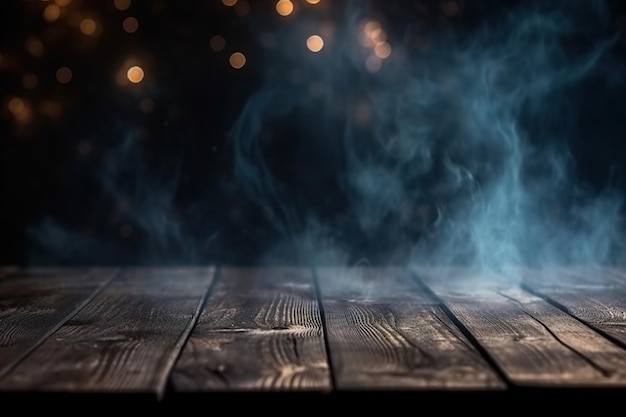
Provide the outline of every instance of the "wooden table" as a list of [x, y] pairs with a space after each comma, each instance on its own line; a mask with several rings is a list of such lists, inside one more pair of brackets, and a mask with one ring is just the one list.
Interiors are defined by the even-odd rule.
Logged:
[[279, 266], [245, 267], [224, 265], [200, 267], [0, 267], [0, 402], [66, 409], [87, 400], [90, 407], [116, 407], [127, 403], [160, 408], [193, 404], [226, 404], [230, 407], [275, 407], [295, 399], [299, 410], [329, 409], [331, 401], [340, 401], [356, 410], [382, 404], [420, 407], [437, 403], [440, 411], [460, 405], [486, 412], [493, 400], [508, 400], [505, 411], [570, 406], [575, 411], [586, 405], [621, 406], [626, 397], [626, 270], [614, 267], [555, 267], [540, 269], [512, 267], [493, 272], [454, 267], [317, 267]]

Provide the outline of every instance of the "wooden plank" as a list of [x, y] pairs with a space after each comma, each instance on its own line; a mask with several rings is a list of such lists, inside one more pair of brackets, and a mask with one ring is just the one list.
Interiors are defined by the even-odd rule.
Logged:
[[322, 322], [316, 299], [312, 271], [308, 268], [274, 267], [261, 268], [225, 267], [220, 270], [220, 278], [201, 315], [172, 375], [172, 386], [175, 391], [186, 392], [232, 390], [281, 391], [326, 391], [330, 389], [330, 376], [323, 336]]
[[26, 356], [70, 318], [113, 277], [115, 268], [24, 268], [0, 281], [0, 379], [9, 372]]
[[483, 271], [455, 268], [435, 268], [413, 267], [414, 272], [444, 303], [483, 348], [512, 383], [519, 386], [550, 387], [626, 387], [626, 352], [580, 321], [541, 298], [522, 289], [517, 280], [511, 281]]
[[[168, 376], [199, 313], [215, 271], [213, 267], [200, 268], [126, 268], [97, 296], [0, 381], [0, 389], [98, 393], [130, 392], [148, 394], [161, 398], [165, 389]], [[55, 291], [64, 293], [67, 289], [58, 287]]]
[[400, 268], [372, 268], [364, 267], [344, 268], [324, 267], [317, 270], [332, 365], [337, 388], [341, 390], [384, 389], [475, 389], [496, 390], [505, 389], [505, 384], [436, 303], [423, 292], [411, 279], [407, 271]]
[[573, 267], [555, 273], [549, 270], [538, 270], [530, 271], [525, 274], [523, 284], [526, 289], [548, 300], [579, 319], [620, 345], [626, 348], [626, 280], [620, 280], [620, 272], [623, 277], [624, 271], [603, 269]]

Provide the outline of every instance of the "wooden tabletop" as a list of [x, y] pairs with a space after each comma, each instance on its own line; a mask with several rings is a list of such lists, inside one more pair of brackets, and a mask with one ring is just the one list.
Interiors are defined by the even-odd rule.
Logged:
[[394, 404], [424, 405], [431, 402], [452, 407], [460, 402], [482, 408], [492, 399], [510, 398], [516, 408], [537, 406], [534, 399], [543, 394], [561, 408], [565, 400], [575, 408], [601, 395], [601, 405], [620, 404], [626, 396], [626, 270], [614, 267], [503, 268], [497, 272], [455, 267], [307, 267], [287, 266], [239, 267], [229, 265], [197, 267], [0, 267], [0, 400], [26, 405], [73, 404], [82, 399], [105, 406], [127, 401], [148, 405], [228, 403], [231, 407], [269, 404], [274, 407], [286, 398], [302, 398], [301, 408], [327, 407], [327, 400], [343, 400], [366, 407], [384, 400]]

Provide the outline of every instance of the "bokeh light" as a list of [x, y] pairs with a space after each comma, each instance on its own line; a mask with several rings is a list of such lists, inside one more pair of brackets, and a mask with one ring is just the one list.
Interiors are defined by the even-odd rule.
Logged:
[[49, 4], [44, 10], [43, 15], [44, 19], [49, 22], [52, 22], [56, 20], [60, 17], [61, 13], [61, 9], [58, 5], [54, 4]]
[[293, 3], [289, 0], [279, 0], [276, 4], [276, 11], [282, 16], [286, 16], [290, 15], [293, 11], [294, 7]]
[[139, 24], [138, 20], [134, 17], [128, 17], [126, 18], [125, 18], [122, 24], [124, 30], [128, 33], [133, 33], [137, 31], [139, 26]]
[[317, 4], [321, 1], [319, 0], [305, 0], [308, 2], [306, 3], [313, 4]]
[[60, 68], [56, 71], [56, 77], [59, 83], [65, 84], [69, 83], [72, 79], [73, 74], [72, 73], [71, 68], [65, 66]]
[[216, 51], [217, 52], [221, 51], [225, 48], [226, 42], [223, 36], [219, 35], [214, 35], [210, 40], [209, 44], [212, 50]]
[[144, 73], [143, 69], [139, 66], [133, 66], [128, 69], [128, 70], [126, 74], [129, 81], [136, 84], [141, 82], [142, 81], [144, 77]]
[[39, 39], [32, 37], [26, 41], [26, 48], [32, 56], [38, 57], [44, 54], [44, 45]]
[[114, 5], [118, 10], [122, 11], [126, 10], [130, 7], [131, 3], [131, 0], [114, 0]]
[[322, 38], [318, 35], [313, 35], [308, 38], [306, 43], [309, 50], [313, 52], [318, 52], [323, 48], [324, 44], [324, 42]]
[[32, 90], [37, 87], [39, 81], [37, 76], [36, 75], [32, 73], [27, 73], [29, 74], [25, 74], [22, 78], [22, 83], [25, 89]]
[[233, 68], [238, 69], [242, 68], [246, 63], [246, 58], [244, 54], [240, 52], [235, 52], [230, 56], [229, 61], [230, 64]]
[[97, 24], [94, 19], [88, 18], [84, 18], [80, 23], [80, 30], [83, 34], [88, 35], [92, 35], [96, 32], [97, 28]]
[[222, 0], [222, 3], [227, 6], [234, 6], [237, 2], [237, 0]]

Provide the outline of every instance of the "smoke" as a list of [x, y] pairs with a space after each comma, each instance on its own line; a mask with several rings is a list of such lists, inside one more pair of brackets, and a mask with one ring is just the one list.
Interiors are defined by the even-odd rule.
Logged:
[[[623, 203], [618, 183], [589, 184], [582, 176], [575, 149], [576, 141], [592, 142], [599, 139], [589, 135], [586, 103], [613, 97], [625, 86], [619, 74], [624, 64], [612, 54], [619, 36], [604, 1], [522, 1], [498, 7], [489, 2], [466, 4], [478, 19], [456, 31], [444, 26], [427, 26], [418, 19], [389, 19], [366, 2], [348, 2], [320, 52], [310, 53], [303, 43], [320, 18], [308, 15], [301, 24], [288, 26], [277, 38], [278, 47], [268, 53], [264, 84], [250, 99], [228, 135], [233, 159], [231, 190], [242, 193], [260, 209], [282, 243], [268, 251], [267, 260], [286, 255], [312, 263], [358, 263], [365, 256], [378, 263], [464, 264], [496, 269], [507, 265], [598, 264], [618, 262], [623, 243]], [[382, 29], [393, 51], [389, 59], [371, 59], [371, 48], [361, 42], [365, 34]], [[407, 16], [409, 5], [389, 3], [396, 16]], [[598, 126], [594, 133], [616, 135], [612, 127]], [[373, 20], [380, 26], [365, 26]]]

